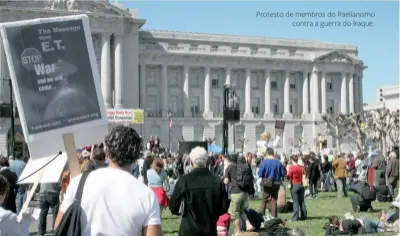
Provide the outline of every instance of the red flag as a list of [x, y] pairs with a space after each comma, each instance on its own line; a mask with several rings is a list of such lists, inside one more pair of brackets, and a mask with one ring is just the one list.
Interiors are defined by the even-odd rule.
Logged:
[[172, 125], [173, 123], [171, 119], [170, 122], [169, 127], [172, 128]]

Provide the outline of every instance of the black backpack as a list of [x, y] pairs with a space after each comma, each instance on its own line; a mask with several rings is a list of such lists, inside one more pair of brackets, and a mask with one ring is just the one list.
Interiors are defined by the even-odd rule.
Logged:
[[82, 174], [78, 187], [75, 197], [75, 199], [71, 206], [66, 210], [60, 223], [56, 230], [54, 231], [53, 236], [81, 236], [81, 224], [80, 220], [82, 213], [81, 203], [82, 195], [85, 183], [88, 176], [90, 172], [88, 171]]
[[376, 199], [376, 192], [373, 186], [368, 185], [370, 184], [365, 183], [361, 188], [361, 191], [360, 195], [362, 200], [371, 201], [377, 200]]
[[250, 193], [254, 187], [254, 182], [253, 184], [254, 179], [252, 171], [248, 164], [237, 164], [236, 177], [238, 187], [243, 191]]

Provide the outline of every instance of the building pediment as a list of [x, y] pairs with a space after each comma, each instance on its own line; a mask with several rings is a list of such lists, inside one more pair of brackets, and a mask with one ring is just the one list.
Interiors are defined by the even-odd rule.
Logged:
[[357, 64], [358, 60], [354, 58], [343, 52], [341, 52], [337, 50], [332, 50], [314, 58], [313, 61], [316, 62], [339, 62], [346, 63]]
[[48, 1], [40, 0], [32, 0], [18, 1], [4, 0], [0, 2], [0, 8], [8, 8], [25, 10], [48, 11], [62, 12], [91, 13], [100, 15], [104, 15], [126, 17], [132, 18], [131, 13], [119, 7], [112, 4], [105, 0], [46, 0]]

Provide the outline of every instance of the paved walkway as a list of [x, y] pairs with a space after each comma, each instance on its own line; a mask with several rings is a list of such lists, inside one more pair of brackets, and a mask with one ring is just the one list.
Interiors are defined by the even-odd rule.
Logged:
[[[46, 236], [49, 235], [49, 236], [52, 235], [51, 232], [52, 228], [51, 225], [53, 221], [53, 219], [52, 214], [50, 209], [47, 218], [47, 230], [48, 234], [46, 234]], [[34, 222], [36, 223], [31, 224], [29, 232], [30, 232], [30, 235], [37, 235], [38, 229], [38, 221]], [[38, 202], [36, 201], [32, 201], [30, 204], [30, 208], [38, 208]]]

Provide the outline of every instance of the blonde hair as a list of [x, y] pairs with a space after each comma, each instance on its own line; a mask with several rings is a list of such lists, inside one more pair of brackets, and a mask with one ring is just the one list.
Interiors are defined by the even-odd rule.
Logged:
[[271, 139], [271, 135], [270, 132], [266, 131], [262, 133], [260, 137], [261, 137], [262, 140], [266, 141]]

